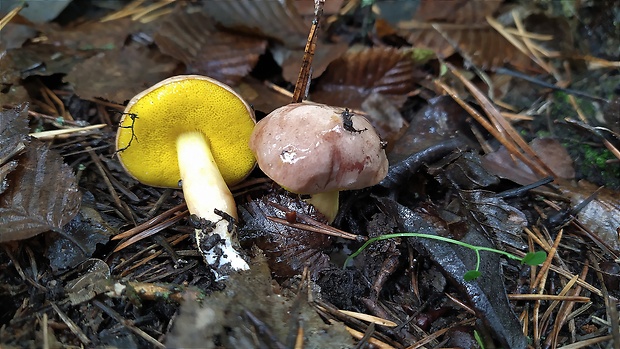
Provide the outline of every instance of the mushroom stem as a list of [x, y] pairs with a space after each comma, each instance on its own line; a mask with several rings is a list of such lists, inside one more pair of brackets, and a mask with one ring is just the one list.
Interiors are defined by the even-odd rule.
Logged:
[[314, 206], [317, 211], [324, 215], [330, 224], [334, 221], [338, 212], [339, 208], [339, 191], [335, 191], [323, 192], [322, 193], [312, 194], [310, 198], [305, 201]]
[[[205, 229], [196, 229], [196, 242], [207, 264], [218, 270], [230, 263], [231, 270], [244, 270], [250, 268], [238, 251], [240, 247], [233, 234], [234, 228], [229, 230], [229, 222], [215, 212], [216, 209], [226, 213], [236, 220], [237, 216], [236, 205], [233, 197], [220, 172], [214, 159], [207, 140], [202, 132], [183, 132], [176, 140], [178, 162], [184, 195], [190, 212], [215, 224], [212, 231]], [[219, 242], [213, 238], [214, 234], [220, 237]]]

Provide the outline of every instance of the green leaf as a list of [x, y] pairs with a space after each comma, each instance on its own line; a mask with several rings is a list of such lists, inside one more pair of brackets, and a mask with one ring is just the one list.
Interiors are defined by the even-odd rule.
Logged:
[[481, 274], [481, 272], [477, 270], [470, 270], [464, 274], [463, 277], [465, 281], [472, 281], [478, 278]]
[[547, 253], [544, 251], [538, 251], [534, 252], [528, 252], [525, 256], [521, 262], [531, 266], [538, 265], [542, 264], [545, 261], [547, 257]]

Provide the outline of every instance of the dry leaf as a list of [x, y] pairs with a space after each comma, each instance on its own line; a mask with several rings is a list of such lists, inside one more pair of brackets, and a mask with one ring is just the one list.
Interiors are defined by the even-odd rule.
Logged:
[[224, 32], [215, 28], [215, 24], [213, 20], [202, 12], [188, 13], [179, 11], [167, 17], [155, 35], [154, 40], [162, 52], [182, 61], [187, 66], [187, 73], [206, 75], [230, 85], [236, 85], [240, 79], [247, 75], [256, 64], [260, 55], [264, 52], [267, 44], [266, 40], [243, 35], [238, 35]]
[[425, 48], [433, 51], [440, 57], [446, 58], [458, 51], [466, 60], [483, 69], [493, 69], [508, 63], [522, 70], [539, 70], [529, 57], [514, 46], [487, 23], [486, 17], [491, 16], [497, 11], [501, 4], [502, 0], [446, 0], [440, 1], [422, 0], [412, 19], [407, 21], [398, 21], [387, 18], [383, 19], [396, 27], [393, 31], [388, 28], [386, 22], [380, 22], [380, 28], [385, 34], [395, 32], [413, 46], [417, 48]]
[[502, 0], [443, 0], [439, 1], [435, 0], [421, 0], [420, 5], [417, 10], [414, 17], [415, 20], [426, 22], [443, 22], [457, 24], [464, 24], [481, 23], [485, 22], [485, 17], [493, 14], [503, 2]]
[[[495, 152], [486, 155], [483, 160], [483, 165], [491, 172], [503, 178], [507, 178], [519, 184], [524, 185], [535, 182], [539, 179], [531, 170], [529, 167], [519, 160], [514, 158], [503, 146]], [[565, 148], [561, 144], [558, 140], [547, 138], [535, 139], [529, 144], [540, 159], [560, 178], [569, 179], [574, 178], [575, 172], [572, 159]]]
[[7, 175], [8, 189], [0, 195], [0, 242], [25, 239], [50, 230], [59, 230], [77, 214], [80, 204], [81, 196], [78, 190], [74, 174], [57, 153], [49, 149], [47, 145], [37, 140], [32, 140], [25, 153], [18, 158], [19, 163], [16, 169]]
[[365, 48], [359, 51], [351, 50], [340, 58], [333, 61], [328, 67], [326, 71], [318, 82], [310, 97], [314, 101], [330, 105], [347, 107], [360, 110], [362, 103], [372, 92], [382, 94], [399, 108], [406, 99], [408, 93], [414, 88], [414, 65], [410, 50], [397, 49], [386, 47], [376, 47], [374, 48]]
[[143, 47], [128, 46], [120, 50], [102, 52], [75, 66], [71, 72], [64, 79], [73, 85], [76, 93], [83, 99], [90, 99], [98, 97], [111, 101], [122, 103], [147, 88], [172, 75], [178, 63], [170, 57], [163, 55], [157, 51]]
[[225, 27], [254, 35], [263, 36], [275, 39], [290, 48], [304, 48], [311, 23], [311, 18], [304, 20], [297, 10], [294, 0], [268, 1], [240, 0], [229, 0], [225, 1], [203, 1], [203, 11]]
[[[322, 75], [330, 63], [343, 55], [347, 51], [349, 47], [348, 43], [333, 43], [321, 42], [317, 44], [312, 63], [312, 78], [316, 78]], [[282, 68], [282, 75], [286, 81], [295, 84], [300, 72], [300, 66], [304, 55], [304, 51], [299, 49], [295, 50], [290, 50], [284, 47], [277, 47], [270, 50]], [[278, 59], [279, 55], [284, 57], [282, 60]]]
[[61, 28], [55, 23], [49, 23], [40, 25], [36, 28], [45, 34], [41, 38], [43, 43], [52, 45], [58, 47], [65, 47], [77, 50], [91, 50], [111, 50], [121, 48], [127, 37], [140, 23], [126, 18], [117, 20], [112, 23], [106, 22], [91, 22], [83, 23], [74, 27], [69, 27]]
[[21, 105], [13, 109], [0, 112], [0, 165], [9, 160], [15, 153], [16, 148], [21, 144], [25, 145], [29, 144], [28, 131], [29, 133], [27, 114], [28, 109], [27, 105]]
[[289, 277], [301, 273], [306, 266], [312, 275], [317, 275], [320, 271], [329, 267], [329, 257], [322, 251], [330, 246], [332, 240], [326, 235], [290, 227], [271, 221], [265, 217], [285, 218], [285, 213], [269, 203], [275, 203], [282, 206], [291, 211], [302, 213], [324, 223], [324, 217], [316, 212], [312, 206], [297, 198], [280, 194], [271, 194], [261, 198], [255, 199], [242, 206], [240, 210], [240, 216], [245, 222], [240, 233], [240, 238], [246, 241], [250, 240], [261, 249], [267, 258], [271, 271], [281, 277]]
[[76, 51], [65, 47], [58, 47], [46, 44], [36, 44], [10, 50], [8, 50], [4, 56], [0, 57], [0, 83], [5, 84], [15, 84], [19, 83], [19, 79], [24, 79], [29, 76], [38, 75], [47, 76], [59, 73], [68, 73], [76, 63], [81, 61], [90, 54], [85, 52]]

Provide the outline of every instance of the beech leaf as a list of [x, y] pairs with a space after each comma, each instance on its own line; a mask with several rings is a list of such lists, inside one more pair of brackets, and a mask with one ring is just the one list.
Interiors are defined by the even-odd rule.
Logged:
[[311, 93], [311, 100], [329, 105], [338, 105], [361, 110], [361, 104], [373, 92], [383, 95], [399, 108], [406, 99], [408, 94], [414, 87], [415, 82], [414, 77], [415, 69], [413, 60], [411, 56], [411, 50], [382, 47], [376, 47], [359, 50], [349, 50], [346, 54], [330, 63], [325, 72], [317, 83], [315, 91]]
[[28, 142], [28, 132], [27, 105], [24, 104], [12, 109], [0, 112], [0, 165], [9, 160], [14, 154], [21, 142], [25, 146]]
[[59, 230], [77, 214], [81, 200], [74, 174], [58, 154], [48, 148], [46, 144], [37, 140], [32, 140], [25, 153], [18, 157], [18, 164], [16, 169], [7, 175], [8, 188], [0, 196], [0, 242], [25, 239], [50, 230]]
[[245, 35], [228, 33], [217, 29], [214, 21], [203, 12], [188, 13], [180, 10], [167, 17], [153, 38], [161, 51], [183, 62], [187, 68], [187, 73], [206, 75], [230, 85], [235, 85], [254, 68], [261, 54], [265, 51], [267, 40]]

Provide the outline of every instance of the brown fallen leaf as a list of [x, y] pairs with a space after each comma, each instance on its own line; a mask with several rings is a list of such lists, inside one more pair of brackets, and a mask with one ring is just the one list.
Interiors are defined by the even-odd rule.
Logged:
[[[529, 167], [519, 160], [514, 158], [504, 147], [500, 147], [496, 152], [486, 155], [483, 160], [483, 165], [491, 172], [501, 177], [509, 179], [519, 184], [524, 185], [534, 182], [539, 179]], [[538, 157], [556, 174], [558, 178], [571, 179], [575, 177], [575, 171], [573, 165], [573, 161], [567, 151], [558, 140], [547, 138], [536, 138], [530, 144], [531, 148], [535, 151]]]
[[267, 40], [245, 35], [229, 33], [216, 28], [214, 20], [209, 17], [203, 12], [186, 13], [182, 8], [167, 17], [153, 38], [162, 52], [183, 62], [186, 66], [186, 73], [206, 75], [230, 85], [236, 85], [240, 79], [247, 75], [256, 64], [260, 55], [264, 52], [267, 45]]
[[58, 47], [65, 47], [77, 50], [96, 52], [95, 50], [112, 50], [122, 47], [129, 34], [138, 28], [139, 23], [126, 18], [118, 20], [113, 23], [91, 22], [82, 23], [78, 25], [61, 28], [57, 23], [47, 23], [37, 26], [38, 30], [44, 34], [40, 38], [42, 43], [49, 44]]
[[9, 160], [16, 154], [16, 149], [20, 146], [20, 142], [24, 146], [29, 143], [28, 131], [29, 132], [27, 115], [28, 105], [21, 105], [13, 109], [0, 112], [0, 165]]
[[493, 14], [502, 4], [502, 0], [444, 0], [440, 1], [432, 0], [421, 0], [418, 8], [415, 14], [414, 20], [429, 22], [438, 21], [457, 24], [467, 24], [485, 22], [485, 17]]
[[[348, 43], [336, 43], [320, 42], [316, 47], [312, 63], [312, 78], [316, 78], [322, 75], [330, 63], [343, 55], [347, 51], [349, 47]], [[300, 70], [300, 61], [301, 63], [305, 52], [302, 50], [289, 49], [285, 47], [275, 47], [271, 50], [274, 54], [274, 56], [283, 56], [283, 61], [278, 63], [282, 66], [282, 75], [285, 80], [294, 84], [299, 76]]]
[[261, 198], [255, 199], [242, 206], [240, 210], [240, 215], [245, 222], [240, 233], [240, 239], [244, 242], [252, 242], [262, 250], [266, 257], [271, 271], [276, 275], [282, 277], [289, 277], [300, 273], [307, 267], [311, 275], [317, 275], [320, 271], [329, 267], [329, 257], [323, 251], [331, 245], [332, 240], [329, 236], [315, 232], [309, 231], [287, 226], [267, 219], [269, 217], [286, 218], [286, 214], [276, 206], [283, 207], [288, 210], [309, 216], [324, 223], [324, 217], [318, 213], [306, 202], [290, 196], [279, 194], [271, 194]]
[[291, 0], [275, 1], [262, 1], [231, 0], [227, 1], [203, 1], [203, 11], [223, 26], [230, 29], [264, 37], [268, 37], [276, 40], [291, 48], [304, 48], [312, 19], [304, 19], [299, 13], [296, 7], [296, 1]]
[[162, 54], [158, 51], [144, 47], [127, 46], [120, 50], [102, 52], [74, 66], [70, 73], [63, 80], [72, 84], [76, 93], [83, 99], [103, 98], [109, 101], [122, 103], [145, 89], [170, 76], [174, 75], [174, 71], [178, 64], [176, 60]]
[[358, 50], [351, 49], [346, 54], [332, 62], [318, 82], [310, 96], [313, 101], [336, 106], [342, 106], [354, 109], [361, 109], [362, 102], [372, 93], [378, 93], [384, 96], [399, 108], [406, 99], [408, 93], [414, 88], [414, 63], [410, 50], [385, 47], [375, 47]]
[[[9, 187], [0, 194], [0, 242], [25, 239], [50, 230], [58, 231], [76, 215], [79, 209], [81, 201], [81, 195], [78, 189], [74, 174], [58, 154], [40, 141], [33, 139], [26, 148], [25, 153], [17, 157], [18, 166], [5, 177]], [[25, 117], [15, 118], [8, 123], [1, 122], [11, 118], [15, 111], [0, 112], [0, 126], [4, 127], [1, 131], [13, 139], [21, 139], [21, 135], [24, 130], [20, 125]], [[25, 108], [17, 112], [24, 113]], [[13, 126], [14, 121], [17, 125]]]
[[[410, 20], [399, 20], [388, 16], [377, 24], [383, 33], [395, 33], [417, 48], [425, 48], [434, 51], [439, 57], [448, 57], [457, 52], [470, 62], [483, 69], [492, 69], [503, 66], [508, 63], [522, 70], [539, 70], [530, 57], [519, 50], [485, 21], [487, 16], [493, 16], [500, 12], [502, 1], [498, 0], [448, 0], [442, 1], [422, 0]], [[394, 29], [388, 29], [388, 22]]]

